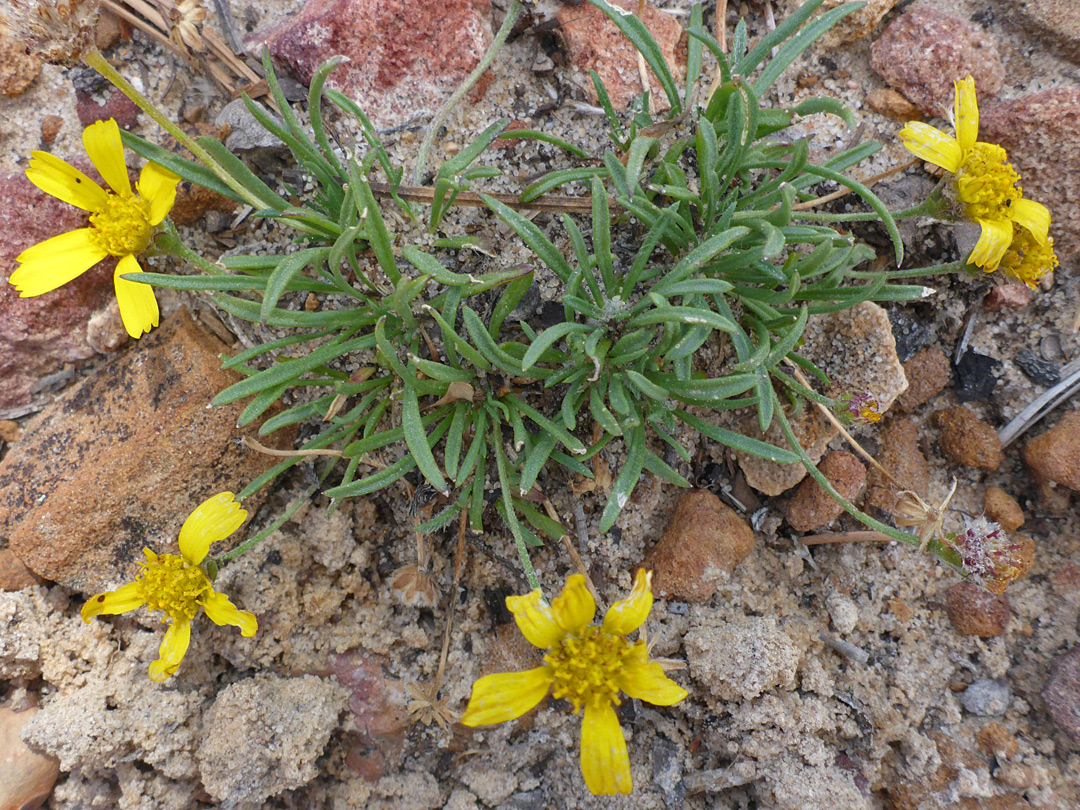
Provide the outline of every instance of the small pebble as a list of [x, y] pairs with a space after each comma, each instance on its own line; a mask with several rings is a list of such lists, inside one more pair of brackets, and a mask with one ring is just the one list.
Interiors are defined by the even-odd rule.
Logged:
[[905, 362], [930, 342], [931, 338], [930, 330], [914, 317], [900, 309], [893, 309], [888, 312], [895, 341], [897, 354], [901, 362]]
[[961, 358], [955, 367], [956, 375], [956, 381], [954, 385], [954, 390], [960, 402], [983, 401], [990, 397], [997, 382], [996, 372], [1002, 365], [1001, 361], [969, 350]]
[[0, 420], [0, 440], [7, 443], [13, 443], [18, 441], [21, 435], [21, 428], [18, 422], [11, 420]]
[[826, 609], [829, 613], [832, 624], [835, 630], [842, 635], [850, 634], [858, 624], [859, 614], [857, 605], [849, 598], [833, 591], [826, 599]]
[[45, 115], [41, 121], [41, 138], [44, 143], [49, 144], [54, 142], [63, 126], [64, 120], [61, 116], [55, 115]]
[[1008, 597], [1004, 595], [996, 596], [969, 582], [964, 582], [951, 586], [945, 593], [947, 611], [951, 622], [960, 635], [968, 636], [972, 635], [987, 638], [1001, 636], [1006, 630], [1010, 616], [1010, 603]]
[[1006, 681], [999, 679], [981, 679], [973, 682], [960, 696], [961, 703], [967, 712], [980, 716], [999, 716], [1007, 710], [1011, 697], [1011, 689]]
[[1061, 373], [1059, 364], [1055, 362], [1044, 360], [1029, 349], [1025, 348], [1015, 355], [1014, 362], [1027, 377], [1037, 384], [1050, 387], [1061, 381]]
[[991, 470], [997, 470], [1003, 460], [1002, 445], [995, 430], [977, 417], [974, 413], [964, 406], [935, 412], [932, 422], [940, 430], [939, 441], [941, 450], [948, 460], [955, 464]]
[[1056, 362], [1060, 362], [1066, 359], [1061, 344], [1061, 338], [1057, 335], [1047, 335], [1040, 342], [1040, 354], [1044, 360]]
[[980, 748], [986, 753], [1004, 759], [1009, 759], [1017, 755], [1019, 746], [1015, 738], [1004, 725], [997, 721], [990, 721], [980, 729], [976, 736], [976, 740]]
[[1075, 491], [1080, 491], [1080, 410], [1074, 410], [1065, 414], [1053, 428], [1028, 442], [1022, 452], [1022, 457], [1038, 483], [1052, 482], [1063, 485]]
[[1076, 742], [1080, 744], [1080, 646], [1071, 649], [1055, 658], [1052, 664], [1050, 677], [1042, 692], [1047, 709], [1057, 726]]
[[1025, 521], [1024, 514], [1018, 502], [1003, 490], [997, 487], [989, 487], [984, 496], [984, 509], [988, 518], [999, 524], [1008, 533], [1012, 533], [1021, 527]]

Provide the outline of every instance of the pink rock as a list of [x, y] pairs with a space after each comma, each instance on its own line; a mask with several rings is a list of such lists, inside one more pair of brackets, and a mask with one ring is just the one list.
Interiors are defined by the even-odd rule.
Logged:
[[[605, 13], [586, 3], [579, 5], [561, 5], [558, 14], [562, 37], [567, 47], [571, 61], [583, 74], [582, 82], [594, 104], [598, 101], [588, 70], [595, 70], [603, 81], [613, 106], [623, 110], [635, 96], [643, 92], [638, 69], [637, 51]], [[657, 10], [646, 4], [642, 19], [659, 46], [677, 84], [685, 73], [686, 51], [686, 35], [679, 23], [670, 15]], [[650, 71], [653, 106], [654, 111], [668, 109], [669, 105], [659, 83]], [[610, 0], [612, 5], [636, 13], [638, 4], [629, 0]]]
[[997, 44], [978, 27], [924, 4], [911, 7], [888, 26], [871, 48], [871, 66], [891, 86], [899, 91], [928, 115], [941, 117], [944, 111], [952, 109], [954, 97], [953, 81], [970, 75], [974, 77], [980, 101], [997, 93], [1004, 84], [1005, 73]]
[[351, 97], [361, 106], [377, 128], [405, 123], [424, 109], [433, 114], [451, 92], [478, 63], [491, 39], [489, 0], [332, 0], [309, 0], [302, 10], [276, 27], [253, 34], [245, 43], [250, 51], [258, 54], [264, 45], [289, 75], [306, 85], [322, 62], [335, 55], [346, 55], [350, 60], [332, 73], [328, 83]]
[[137, 125], [140, 111], [137, 105], [119, 90], [112, 90], [103, 103], [98, 103], [92, 94], [85, 92], [76, 92], [76, 112], [82, 126], [86, 127], [95, 122], [114, 118], [122, 130], [129, 131]]
[[1063, 86], [1005, 102], [980, 105], [980, 140], [1000, 144], [1006, 149], [1015, 168], [1021, 173], [1024, 195], [1047, 205], [1052, 215], [1051, 231], [1059, 258], [1063, 263], [1080, 252], [1080, 178], [1075, 170], [1080, 163], [1080, 141], [1075, 137], [1080, 128], [1080, 86]]
[[55, 291], [31, 298], [22, 298], [6, 281], [17, 265], [15, 258], [28, 247], [64, 232], [86, 226], [86, 215], [77, 209], [41, 192], [20, 173], [0, 177], [0, 408], [14, 408], [30, 401], [32, 389], [42, 377], [57, 371], [66, 363], [89, 359], [95, 353], [86, 340], [87, 322], [95, 311], [111, 304], [113, 293], [112, 276], [113, 260], [109, 259]]
[[1011, 310], [1020, 309], [1030, 303], [1033, 293], [1025, 284], [1006, 284], [994, 287], [984, 298], [982, 306], [984, 310], [994, 312], [1006, 309]]

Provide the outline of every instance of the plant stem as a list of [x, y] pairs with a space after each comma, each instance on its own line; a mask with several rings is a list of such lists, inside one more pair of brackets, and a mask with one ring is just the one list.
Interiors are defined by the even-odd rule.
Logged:
[[305, 505], [318, 488], [313, 486], [308, 488], [274, 521], [263, 530], [234, 549], [216, 558], [216, 562], [220, 565], [229, 562], [242, 556], [251, 550], [284, 524], [294, 514], [298, 511], [301, 506]]
[[414, 172], [414, 185], [420, 186], [428, 157], [439, 129], [461, 100], [473, 87], [501, 49], [524, 9], [520, 0], [512, 0], [503, 23], [479, 63], [454, 92], [449, 99], [432, 120], [419, 151]]
[[[953, 262], [925, 267], [891, 271], [885, 271], [884, 274], [888, 280], [952, 273], [969, 273], [965, 269], [968, 265], [966, 260], [958, 260]], [[878, 278], [882, 272], [866, 271], [852, 271], [848, 275], [853, 278]]]
[[180, 238], [174, 223], [167, 218], [163, 221], [164, 231], [158, 234], [154, 241], [154, 246], [162, 253], [174, 256], [192, 264], [208, 275], [216, 275], [223, 272], [223, 268], [214, 264], [186, 246]]
[[[926, 200], [917, 205], [891, 213], [894, 220], [911, 218], [921, 216], [932, 216], [936, 218], [943, 218], [948, 212], [947, 202], [942, 201], [940, 185], [931, 192]], [[795, 210], [793, 207], [792, 216], [802, 219], [816, 220], [825, 222], [880, 221], [879, 213], [872, 211], [834, 214], [805, 210]]]
[[83, 61], [98, 72], [120, 90], [142, 110], [186, 148], [224, 183], [249, 205], [259, 210], [266, 207], [264, 203], [241, 184], [204, 149], [164, 115], [156, 106], [125, 79], [105, 58], [95, 46], [83, 55]]

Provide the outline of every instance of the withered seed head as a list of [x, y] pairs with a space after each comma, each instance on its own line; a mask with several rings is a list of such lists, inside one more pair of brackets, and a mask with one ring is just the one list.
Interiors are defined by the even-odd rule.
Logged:
[[8, 0], [7, 7], [0, 15], [15, 38], [25, 43], [30, 53], [52, 64], [70, 67], [79, 63], [82, 57], [94, 44], [94, 33], [99, 13], [99, 0]]

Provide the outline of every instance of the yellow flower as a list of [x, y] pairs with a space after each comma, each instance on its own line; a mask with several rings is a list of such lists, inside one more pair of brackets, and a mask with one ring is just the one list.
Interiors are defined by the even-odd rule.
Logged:
[[159, 323], [159, 312], [153, 289], [148, 285], [122, 279], [122, 275], [143, 272], [135, 256], [148, 246], [153, 229], [164, 220], [175, 200], [178, 176], [156, 164], [148, 162], [142, 171], [134, 194], [130, 185], [118, 124], [110, 119], [93, 123], [83, 131], [83, 141], [87, 154], [111, 190], [107, 191], [68, 163], [48, 153], [35, 151], [26, 174], [29, 180], [46, 193], [89, 213], [89, 226], [58, 235], [29, 248], [16, 257], [20, 265], [8, 279], [24, 297], [36, 296], [56, 289], [81, 275], [107, 256], [120, 257], [114, 273], [114, 286], [125, 329], [135, 339]]
[[548, 606], [538, 589], [521, 597], [508, 597], [505, 601], [524, 637], [535, 646], [547, 650], [543, 666], [526, 672], [491, 674], [476, 681], [461, 723], [471, 727], [504, 722], [521, 716], [537, 705], [551, 689], [554, 698], [570, 700], [576, 714], [584, 706], [580, 758], [585, 784], [594, 795], [630, 794], [632, 783], [626, 744], [614, 707], [620, 704], [618, 692], [661, 706], [672, 705], [687, 697], [687, 691], [665, 676], [659, 662], [649, 662], [645, 640], [631, 642], [624, 637], [641, 627], [652, 608], [651, 572], [638, 570], [630, 596], [612, 605], [600, 627], [590, 625], [597, 607], [580, 574], [570, 576], [560, 596]]
[[1007, 152], [998, 145], [978, 141], [979, 115], [973, 77], [955, 82], [954, 123], [956, 134], [955, 138], [930, 125], [915, 121], [910, 122], [898, 133], [905, 147], [916, 156], [942, 168], [954, 175], [954, 190], [965, 216], [981, 225], [981, 234], [967, 261], [989, 272], [996, 270], [1014, 238], [1014, 224], [1021, 225], [1039, 246], [1047, 243], [1050, 214], [1047, 208], [1039, 203], [1023, 198], [1021, 189], [1017, 186], [1020, 176], [1007, 161]]
[[224, 492], [207, 499], [191, 513], [180, 530], [179, 541], [180, 555], [168, 554], [158, 555], [148, 548], [143, 549], [147, 560], [138, 564], [143, 569], [134, 581], [114, 591], [95, 595], [84, 604], [80, 614], [87, 623], [96, 615], [125, 613], [146, 605], [150, 611], [163, 611], [169, 626], [159, 649], [160, 658], [149, 665], [150, 680], [164, 681], [176, 672], [189, 646], [191, 622], [201, 608], [215, 624], [237, 626], [244, 637], [254, 636], [257, 630], [257, 619], [251, 612], [238, 610], [224, 594], [215, 591], [202, 563], [208, 553], [210, 545], [229, 536], [239, 528], [248, 515], [230, 492]]
[[1005, 273], [1018, 279], [1034, 290], [1039, 279], [1051, 272], [1058, 266], [1058, 260], [1053, 249], [1053, 238], [1049, 236], [1044, 244], [1040, 244], [1026, 230], [1021, 230], [1014, 238], [1001, 262], [1001, 268]]

